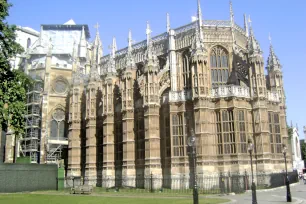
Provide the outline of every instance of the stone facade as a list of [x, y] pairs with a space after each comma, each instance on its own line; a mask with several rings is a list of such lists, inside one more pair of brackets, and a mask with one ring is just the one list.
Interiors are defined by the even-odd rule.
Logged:
[[[132, 45], [132, 35], [130, 31], [128, 47], [118, 51], [114, 38], [111, 53], [103, 57], [102, 45], [98, 31], [93, 43], [88, 42], [88, 31], [86, 25], [60, 25], [61, 30], [75, 29], [80, 33], [74, 42], [65, 47], [70, 50], [61, 53], [53, 42], [41, 35], [40, 39], [48, 40], [46, 44], [41, 43], [32, 47], [33, 51], [28, 53], [25, 70], [30, 74], [35, 73], [44, 83], [42, 94], [40, 145], [40, 163], [48, 161], [47, 155], [51, 153], [48, 147], [53, 133], [50, 121], [55, 120], [60, 133], [64, 131], [63, 135], [68, 135], [67, 175], [75, 177], [83, 176], [86, 182], [95, 185], [103, 185], [104, 181], [116, 178], [128, 186], [150, 185], [145, 178], [160, 178], [160, 181], [171, 178], [189, 178], [192, 167], [188, 146], [186, 142], [193, 128], [196, 135], [197, 167], [198, 176], [223, 172], [243, 172], [250, 169], [249, 156], [247, 148], [247, 140], [251, 138], [255, 145], [256, 172], [280, 172], [284, 167], [282, 144], [288, 144], [285, 97], [281, 66], [272, 46], [266, 67], [267, 75], [264, 70], [264, 62], [261, 49], [252, 28], [245, 18], [244, 29], [235, 24], [231, 5], [231, 19], [222, 21], [202, 20], [201, 6], [198, 0], [198, 17], [196, 21], [176, 29], [171, 28], [169, 15], [167, 15], [167, 32], [152, 38], [149, 22], [146, 29], [147, 40]], [[67, 114], [63, 119], [59, 120], [56, 110], [63, 110]], [[63, 84], [69, 84], [69, 88], [57, 87], [57, 80]], [[51, 25], [43, 25], [44, 30], [53, 29]], [[33, 68], [35, 59], [41, 67]], [[160, 187], [163, 182], [156, 182], [154, 187]], [[61, 125], [61, 121], [68, 122]], [[136, 184], [141, 180], [145, 182]]]

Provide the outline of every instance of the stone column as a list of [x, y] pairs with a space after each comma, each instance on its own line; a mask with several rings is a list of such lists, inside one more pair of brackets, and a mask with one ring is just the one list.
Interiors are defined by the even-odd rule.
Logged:
[[134, 81], [136, 77], [136, 71], [131, 69], [127, 69], [123, 76], [122, 89], [122, 111], [123, 133], [123, 169], [122, 173], [123, 183], [121, 183], [125, 186], [131, 186], [135, 187], [136, 185], [135, 181], [136, 177], [135, 160], [135, 143], [134, 120]]
[[81, 175], [81, 110], [82, 96], [83, 90], [82, 83], [81, 85], [77, 85], [73, 87], [71, 92], [70, 93], [70, 98], [69, 119], [69, 123], [68, 144], [68, 168], [67, 177], [80, 177]]
[[97, 180], [97, 163], [96, 165], [97, 159], [97, 151], [96, 126], [96, 100], [97, 88], [95, 82], [90, 82], [88, 86], [86, 95], [87, 99], [86, 110], [86, 153], [85, 182], [86, 182], [90, 185], [96, 186]]
[[145, 73], [145, 83], [144, 106], [145, 133], [145, 187], [149, 188], [151, 177], [153, 177], [153, 188], [157, 189], [161, 187], [162, 181], [162, 174], [160, 152], [160, 131], [159, 111], [160, 107], [159, 102], [159, 96], [158, 89], [159, 91], [159, 86], [157, 78], [157, 72], [150, 72]]
[[[216, 171], [217, 162], [217, 158], [215, 154], [216, 150], [215, 142], [214, 123], [214, 111], [211, 110], [214, 106], [210, 99], [211, 78], [207, 54], [206, 52], [202, 53], [197, 50], [192, 57], [192, 76], [197, 78], [192, 78], [192, 84], [193, 90], [198, 90], [193, 92], [193, 107], [188, 107], [193, 110], [193, 118], [192, 119], [194, 123], [193, 125], [195, 129], [194, 130], [197, 140], [196, 153], [197, 151], [197, 163], [203, 164], [196, 167], [198, 174], [204, 175], [206, 174], [210, 174]], [[190, 132], [188, 132], [188, 137], [190, 136]]]
[[105, 187], [110, 187], [114, 186], [115, 182], [115, 161], [114, 138], [114, 111], [113, 94], [114, 88], [116, 81], [116, 77], [111, 75], [106, 77], [105, 82], [103, 88], [103, 103], [104, 109], [103, 114], [104, 118], [103, 125], [103, 161], [102, 182], [102, 186]]
[[40, 147], [40, 163], [43, 164], [47, 162], [46, 160], [47, 158], [46, 144], [48, 132], [49, 130], [48, 125], [49, 123], [48, 118], [49, 108], [48, 110], [49, 104], [49, 99], [48, 101], [50, 90], [50, 74], [52, 58], [52, 53], [50, 52], [48, 52], [46, 56], [45, 70], [44, 84], [44, 88], [42, 100], [42, 107], [41, 112], [42, 110], [41, 127]]
[[252, 106], [253, 134], [253, 140], [255, 147], [254, 156], [256, 160], [256, 171], [264, 171], [266, 172], [273, 171], [272, 167], [270, 163], [271, 159], [271, 154], [269, 133], [268, 118], [268, 113], [266, 93], [267, 92], [266, 88], [266, 84], [263, 65], [263, 61], [262, 56], [255, 56], [250, 59], [251, 67], [250, 71], [250, 75], [253, 80], [250, 81], [250, 84], [252, 84], [253, 90], [251, 91], [251, 95], [253, 100], [251, 102]]

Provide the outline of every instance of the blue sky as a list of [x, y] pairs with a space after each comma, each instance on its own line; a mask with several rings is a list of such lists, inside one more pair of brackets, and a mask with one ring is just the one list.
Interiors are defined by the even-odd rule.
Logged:
[[[134, 40], [138, 42], [145, 39], [146, 20], [150, 22], [153, 36], [166, 31], [166, 13], [169, 12], [171, 20], [171, 27], [174, 28], [187, 24], [191, 21], [191, 16], [196, 15], [196, 0], [92, 0], [54, 0], [50, 1], [32, 0], [9, 0], [14, 5], [10, 11], [10, 16], [7, 20], [11, 24], [31, 27], [39, 31], [40, 29], [40, 24], [62, 24], [72, 18], [78, 24], [88, 24], [91, 32], [91, 36], [94, 37], [95, 31], [94, 25], [98, 22], [100, 25], [100, 35], [103, 42], [104, 49], [104, 53], [109, 53], [108, 47], [111, 43], [112, 36], [115, 36], [117, 40], [117, 45], [119, 49], [127, 46], [128, 29], [132, 30]], [[300, 0], [288, 1], [286, 0], [233, 0], [233, 7], [235, 15], [235, 20], [237, 24], [243, 27], [243, 14], [251, 15], [253, 28], [264, 54], [266, 60], [269, 52], [269, 45], [268, 34], [271, 33], [273, 45], [276, 53], [282, 63], [287, 101], [287, 118], [288, 124], [292, 120], [293, 124], [298, 124], [300, 134], [303, 138], [302, 126], [306, 124], [306, 89], [306, 63], [303, 63], [306, 58], [306, 0]], [[226, 20], [229, 19], [229, 0], [202, 0], [201, 4], [204, 19]]]

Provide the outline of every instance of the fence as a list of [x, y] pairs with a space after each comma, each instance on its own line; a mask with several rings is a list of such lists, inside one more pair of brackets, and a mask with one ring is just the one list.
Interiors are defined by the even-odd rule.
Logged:
[[[108, 178], [97, 182], [95, 181], [80, 177], [69, 178], [65, 178], [65, 187], [68, 188], [81, 185], [96, 183], [102, 186], [102, 188], [96, 188], [96, 191], [102, 191], [107, 192], [111, 191], [132, 192], [154, 192], [177, 193], [191, 193], [194, 186], [193, 177], [167, 178], [157, 178], [152, 175], [145, 178]], [[198, 192], [201, 194], [225, 194], [233, 192], [236, 193], [241, 193], [251, 189], [252, 180], [250, 174], [246, 172], [241, 174], [228, 172], [210, 176], [202, 175], [197, 175], [197, 182]], [[269, 188], [273, 188], [285, 185], [285, 173], [279, 173], [268, 174], [264, 173], [259, 173], [254, 176], [254, 179], [258, 189]], [[297, 172], [289, 172], [288, 175], [290, 183], [298, 182], [298, 176]]]
[[57, 165], [30, 164], [0, 164], [0, 192], [20, 192], [27, 191], [50, 190], [57, 190], [57, 171], [58, 173]]

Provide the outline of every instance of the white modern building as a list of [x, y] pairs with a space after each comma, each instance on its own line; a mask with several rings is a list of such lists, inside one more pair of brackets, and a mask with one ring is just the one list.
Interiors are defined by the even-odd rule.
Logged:
[[300, 137], [298, 131], [298, 127], [291, 127], [293, 128], [293, 132], [291, 140], [292, 149], [292, 153], [293, 169], [299, 171], [297, 172], [302, 172], [302, 170], [304, 167], [304, 160], [303, 162], [302, 157], [300, 145]]
[[[18, 42], [24, 49], [25, 51], [29, 50], [27, 49], [38, 40], [40, 33], [32, 28], [26, 27], [17, 26], [16, 33], [17, 34], [16, 38], [16, 42]], [[21, 56], [19, 53], [15, 58], [11, 59], [11, 65], [13, 69], [18, 69], [21, 61]]]

